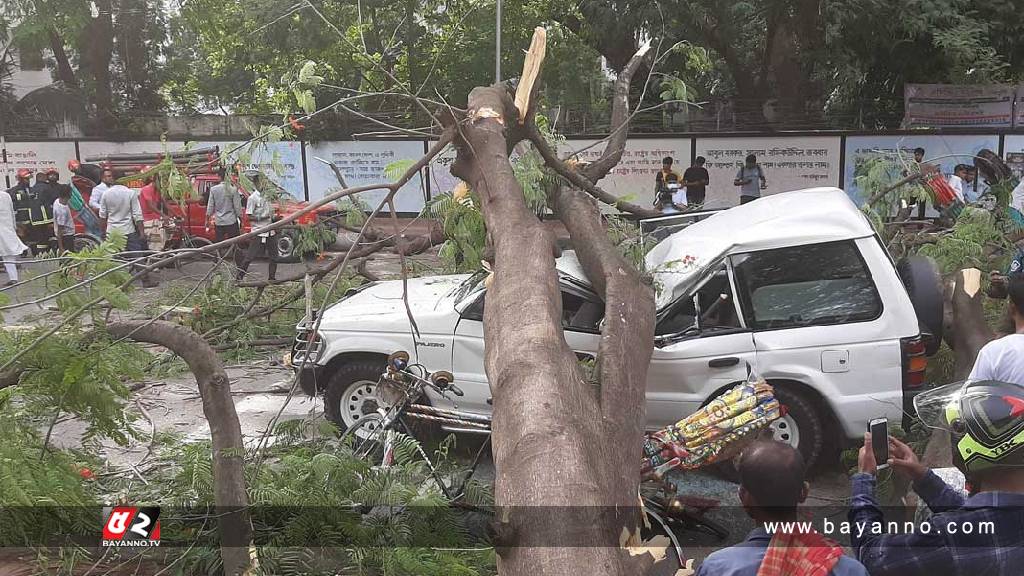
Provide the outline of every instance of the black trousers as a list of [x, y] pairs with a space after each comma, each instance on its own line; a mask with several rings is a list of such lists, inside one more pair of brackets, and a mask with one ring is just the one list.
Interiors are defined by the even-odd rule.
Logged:
[[740, 200], [740, 204], [742, 205], [758, 199], [759, 197], [760, 196], [755, 196], [741, 195]]
[[251, 239], [247, 250], [239, 263], [238, 279], [241, 280], [253, 260], [260, 257], [266, 257], [268, 260], [268, 278], [272, 280], [275, 279], [277, 264], [272, 248], [274, 240], [274, 234], [270, 233], [267, 237], [262, 237], [258, 236]]
[[215, 241], [218, 242], [238, 236], [240, 234], [239, 225], [236, 223], [233, 224], [225, 225], [215, 225]]
[[[220, 242], [240, 235], [240, 229], [238, 223], [226, 225], [215, 225], [215, 242]], [[233, 252], [235, 266], [240, 268], [244, 260], [242, 249], [236, 244], [229, 249]]]

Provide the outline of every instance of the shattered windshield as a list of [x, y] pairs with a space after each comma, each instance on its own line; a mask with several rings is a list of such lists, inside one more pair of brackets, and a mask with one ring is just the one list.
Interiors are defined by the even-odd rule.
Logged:
[[484, 288], [484, 281], [490, 272], [481, 269], [470, 276], [454, 289], [451, 296], [459, 303], [469, 296], [475, 294]]

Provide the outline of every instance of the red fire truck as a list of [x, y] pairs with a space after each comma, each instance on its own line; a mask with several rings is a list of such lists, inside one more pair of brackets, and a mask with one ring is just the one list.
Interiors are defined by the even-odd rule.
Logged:
[[[169, 240], [165, 248], [199, 247], [213, 242], [215, 233], [207, 228], [207, 201], [210, 189], [221, 181], [217, 173], [221, 151], [216, 147], [155, 155], [151, 154], [140, 155], [124, 154], [85, 157], [85, 162], [96, 165], [103, 169], [111, 169], [118, 180], [138, 174], [151, 166], [155, 166], [169, 157], [177, 168], [187, 175], [192, 187], [192, 196], [184, 202], [165, 201], [164, 209], [170, 217]], [[325, 205], [301, 216], [281, 229], [274, 239], [274, 257], [282, 262], [299, 260], [302, 255], [298, 253], [296, 241], [303, 227], [322, 225], [333, 232], [337, 231], [340, 215], [333, 205]], [[307, 207], [308, 203], [296, 198], [259, 170], [242, 170], [246, 180], [262, 191], [271, 191], [276, 199], [275, 222]], [[74, 176], [73, 182], [86, 201], [96, 183], [83, 176]], [[98, 238], [90, 238], [83, 224], [76, 218], [76, 231], [80, 236], [98, 243]], [[250, 192], [245, 186], [238, 185], [243, 208]], [[242, 233], [250, 232], [251, 228], [246, 215], [241, 224]], [[130, 187], [139, 188], [144, 184], [140, 180], [126, 182]]]

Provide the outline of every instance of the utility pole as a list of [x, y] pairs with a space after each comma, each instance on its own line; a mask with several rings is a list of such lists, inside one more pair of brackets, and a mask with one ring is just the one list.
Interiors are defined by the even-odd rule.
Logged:
[[502, 79], [501, 74], [501, 44], [502, 22], [502, 0], [496, 0], [496, 41], [495, 64], [495, 83], [500, 83]]

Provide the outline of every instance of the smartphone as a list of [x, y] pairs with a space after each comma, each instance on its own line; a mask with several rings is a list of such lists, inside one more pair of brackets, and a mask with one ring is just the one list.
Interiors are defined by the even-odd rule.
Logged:
[[889, 451], [887, 418], [878, 418], [871, 420], [868, 424], [868, 431], [871, 435], [872, 448], [877, 465], [877, 469], [881, 470], [888, 467]]

